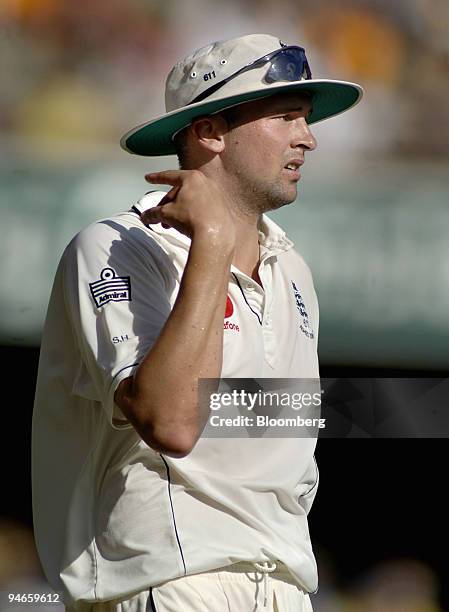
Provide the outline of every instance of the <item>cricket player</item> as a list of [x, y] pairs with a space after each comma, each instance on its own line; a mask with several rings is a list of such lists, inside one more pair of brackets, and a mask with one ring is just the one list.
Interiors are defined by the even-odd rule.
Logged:
[[168, 186], [168, 192], [151, 190], [126, 212], [96, 222], [80, 232], [66, 248], [57, 271], [43, 335], [33, 423], [33, 503], [36, 541], [43, 568], [52, 587], [61, 592], [69, 611], [192, 612], [311, 611], [309, 593], [317, 590], [317, 570], [306, 519], [317, 490], [318, 472], [314, 458], [315, 438], [237, 438], [226, 434], [213, 438], [202, 436], [210, 408], [198, 402], [198, 380], [225, 378], [318, 378], [317, 340], [318, 308], [311, 273], [285, 232], [264, 214], [296, 201], [303, 163], [317, 145], [310, 125], [351, 108], [362, 98], [359, 84], [313, 78], [304, 48], [269, 35], [255, 34], [210, 44], [175, 64], [166, 81], [166, 114], [129, 131], [121, 140], [124, 150], [149, 157], [177, 153], [181, 167], [147, 175], [150, 184]]

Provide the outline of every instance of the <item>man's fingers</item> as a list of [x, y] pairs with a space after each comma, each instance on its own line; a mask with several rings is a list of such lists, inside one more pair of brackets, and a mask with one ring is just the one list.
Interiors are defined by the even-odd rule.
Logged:
[[175, 185], [179, 186], [189, 173], [188, 171], [184, 170], [166, 170], [168, 171], [163, 171], [146, 174], [145, 177], [146, 181], [150, 183]]
[[175, 199], [178, 192], [180, 188], [179, 186], [173, 186], [160, 201], [157, 206], [161, 206], [173, 201]]
[[146, 225], [150, 224], [163, 223], [163, 215], [162, 208], [160, 205], [151, 208], [145, 211], [141, 216], [141, 221]]

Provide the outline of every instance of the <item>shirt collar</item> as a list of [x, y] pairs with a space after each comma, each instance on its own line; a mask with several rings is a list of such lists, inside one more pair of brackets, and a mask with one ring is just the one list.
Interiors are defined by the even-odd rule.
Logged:
[[[161, 224], [159, 223], [147, 226], [150, 230], [172, 241], [177, 242], [189, 248], [191, 240], [186, 236], [173, 228], [163, 228]], [[137, 210], [140, 214], [151, 208], [157, 206], [162, 199], [167, 193], [163, 191], [151, 191], [146, 193], [143, 197], [139, 199], [133, 207], [133, 210]]]
[[261, 256], [263, 252], [272, 255], [291, 249], [295, 244], [288, 238], [283, 230], [270, 218], [264, 214], [259, 221], [259, 242], [261, 246]]
[[151, 191], [148, 192], [138, 200], [134, 206], [137, 210], [141, 213], [157, 205], [166, 194], [166, 192], [160, 191]]

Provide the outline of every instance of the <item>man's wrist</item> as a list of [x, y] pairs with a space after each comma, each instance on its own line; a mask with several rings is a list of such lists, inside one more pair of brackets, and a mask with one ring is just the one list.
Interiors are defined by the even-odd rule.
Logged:
[[192, 243], [192, 247], [213, 253], [219, 252], [224, 255], [228, 255], [232, 256], [235, 250], [235, 243], [234, 230], [229, 231], [222, 228], [206, 227], [202, 227], [197, 229], [193, 232], [191, 237]]

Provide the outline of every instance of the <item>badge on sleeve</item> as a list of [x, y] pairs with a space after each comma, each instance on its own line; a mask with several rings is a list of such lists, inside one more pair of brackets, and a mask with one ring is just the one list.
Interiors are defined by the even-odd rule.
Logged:
[[116, 275], [115, 271], [111, 268], [105, 268], [101, 271], [100, 278], [101, 279], [89, 284], [90, 291], [97, 307], [99, 308], [112, 301], [118, 302], [123, 301], [131, 301], [131, 283], [129, 275], [121, 277]]

